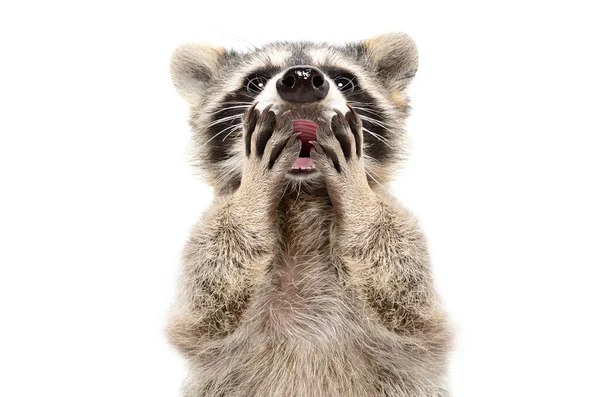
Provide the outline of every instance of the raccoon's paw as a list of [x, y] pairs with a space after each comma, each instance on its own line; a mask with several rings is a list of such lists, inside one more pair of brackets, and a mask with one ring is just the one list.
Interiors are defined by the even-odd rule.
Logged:
[[363, 156], [363, 145], [362, 124], [355, 110], [349, 107], [350, 111], [345, 116], [340, 112], [336, 110], [336, 115], [333, 116], [329, 125], [323, 120], [318, 121], [317, 142], [310, 142], [314, 145], [310, 155], [318, 170], [324, 175], [329, 191], [340, 197], [352, 197], [354, 192], [370, 192]]
[[281, 118], [278, 122], [275, 113], [270, 110], [270, 105], [261, 112], [252, 107], [246, 114], [243, 123], [243, 140], [245, 148], [245, 157], [240, 188], [255, 192], [265, 192], [269, 195], [276, 195], [280, 193], [280, 189], [285, 181], [285, 175], [289, 171], [300, 152], [302, 143], [298, 139], [299, 133], [292, 134], [292, 121], [288, 118]]

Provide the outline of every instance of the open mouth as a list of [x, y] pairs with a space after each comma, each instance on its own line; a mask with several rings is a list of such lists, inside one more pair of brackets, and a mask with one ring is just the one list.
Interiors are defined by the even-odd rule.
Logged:
[[293, 173], [300, 174], [314, 172], [315, 168], [312, 160], [310, 157], [310, 153], [312, 146], [311, 141], [316, 141], [317, 124], [313, 121], [308, 119], [293, 119], [293, 133], [300, 133], [299, 138], [302, 143], [302, 148], [300, 154], [291, 169]]

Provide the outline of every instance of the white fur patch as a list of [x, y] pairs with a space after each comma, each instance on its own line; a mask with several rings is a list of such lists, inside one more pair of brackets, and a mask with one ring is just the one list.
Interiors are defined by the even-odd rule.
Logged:
[[345, 97], [338, 88], [332, 79], [326, 76], [326, 80], [328, 81], [330, 88], [328, 94], [323, 101], [323, 105], [326, 107], [337, 110], [345, 114], [349, 110], [347, 106], [347, 102]]
[[287, 50], [280, 50], [278, 51], [273, 51], [268, 54], [269, 60], [274, 66], [284, 67], [286, 63], [287, 58], [291, 57], [291, 52]]
[[321, 65], [326, 64], [328, 59], [331, 55], [331, 49], [320, 48], [319, 49], [315, 49], [310, 51], [309, 53], [312, 59], [314, 64], [319, 65]]
[[269, 105], [273, 104], [272, 110], [277, 114], [282, 105], [283, 101], [279, 96], [277, 92], [276, 83], [282, 76], [284, 72], [280, 72], [271, 78], [267, 83], [260, 94], [256, 98], [255, 100], [257, 104], [256, 108], [260, 111], [264, 109]]

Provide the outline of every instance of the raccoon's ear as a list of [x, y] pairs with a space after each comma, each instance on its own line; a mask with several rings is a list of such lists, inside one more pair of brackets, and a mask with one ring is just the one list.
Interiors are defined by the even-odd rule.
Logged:
[[385, 85], [397, 90], [401, 91], [406, 89], [415, 75], [418, 68], [418, 53], [415, 43], [411, 37], [404, 33], [389, 33], [380, 35], [364, 41], [361, 43], [365, 52], [367, 60], [374, 69]]
[[174, 52], [171, 58], [170, 66], [172, 81], [180, 95], [187, 101], [191, 103], [195, 102], [205, 91], [206, 87], [215, 76], [220, 66], [224, 60], [226, 52], [225, 48], [203, 44], [191, 43], [179, 46]]

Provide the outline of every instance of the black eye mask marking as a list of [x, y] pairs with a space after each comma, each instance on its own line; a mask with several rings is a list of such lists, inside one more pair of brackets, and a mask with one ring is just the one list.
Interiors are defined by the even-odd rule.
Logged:
[[274, 67], [269, 67], [258, 69], [249, 74], [245, 77], [243, 85], [240, 89], [252, 96], [257, 96], [264, 88], [270, 79], [278, 72], [278, 68]]
[[[342, 83], [342, 87], [335, 85], [345, 97], [348, 102], [356, 111], [361, 117], [363, 125], [363, 137], [365, 145], [364, 149], [367, 155], [378, 161], [387, 161], [393, 157], [394, 151], [390, 146], [390, 137], [392, 133], [385, 126], [385, 120], [383, 116], [383, 112], [373, 96], [363, 89], [357, 76], [342, 68], [326, 67], [320, 67], [330, 79]], [[352, 89], [349, 89], [348, 83], [352, 85]]]
[[242, 125], [242, 117], [246, 109], [252, 106], [253, 99], [244, 89], [228, 94], [221, 103], [218, 108], [212, 111], [213, 114], [209, 122], [210, 127], [205, 131], [207, 138], [205, 151], [209, 161], [213, 163], [224, 161], [232, 157], [230, 151], [233, 141], [232, 136], [236, 136], [241, 133]]
[[271, 77], [277, 73], [278, 68], [274, 67], [263, 68], [258, 69], [247, 75], [237, 90], [226, 95], [222, 102], [212, 112], [212, 116], [209, 122], [209, 126], [206, 132], [208, 139], [206, 146], [208, 160], [212, 163], [224, 161], [232, 157], [231, 148], [235, 141], [235, 137], [241, 133], [241, 127], [242, 117], [245, 111], [252, 106], [253, 102], [262, 89], [258, 84], [261, 80], [265, 84]]

